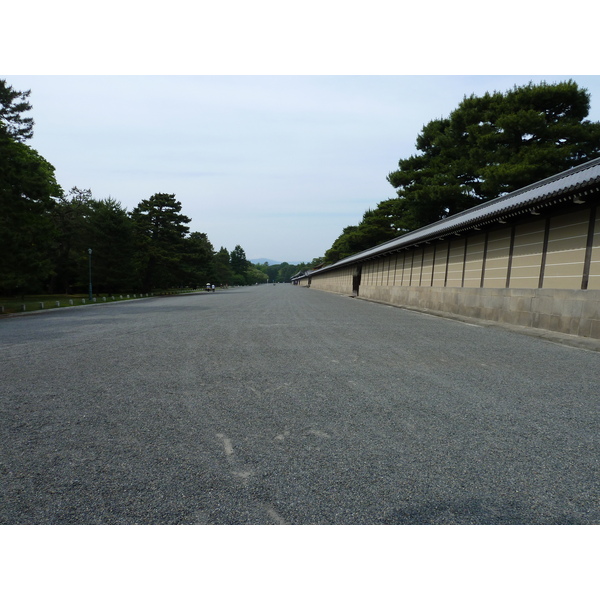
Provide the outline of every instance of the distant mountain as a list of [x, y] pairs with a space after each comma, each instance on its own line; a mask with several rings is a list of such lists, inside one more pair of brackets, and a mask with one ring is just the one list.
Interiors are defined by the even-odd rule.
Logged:
[[281, 261], [265, 258], [259, 258], [255, 259], [251, 259], [250, 262], [254, 264], [264, 264], [265, 262], [269, 265], [273, 265], [282, 264], [283, 261]]

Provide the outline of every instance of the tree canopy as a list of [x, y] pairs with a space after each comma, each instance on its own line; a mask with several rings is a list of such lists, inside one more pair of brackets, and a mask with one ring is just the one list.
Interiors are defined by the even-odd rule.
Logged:
[[0, 136], [9, 138], [21, 142], [32, 137], [34, 121], [31, 117], [25, 117], [22, 115], [32, 108], [27, 99], [31, 95], [31, 90], [22, 92], [14, 90], [4, 79], [0, 79]]
[[47, 252], [53, 238], [53, 225], [47, 216], [62, 191], [55, 178], [54, 167], [37, 152], [22, 141], [32, 136], [33, 119], [22, 115], [32, 108], [25, 100], [30, 92], [17, 92], [7, 85], [5, 80], [0, 80], [0, 257], [0, 287], [21, 290], [34, 285], [51, 274], [53, 266]]
[[180, 283], [183, 272], [181, 262], [185, 237], [189, 230], [187, 224], [192, 220], [181, 213], [181, 203], [175, 199], [175, 194], [158, 193], [146, 200], [142, 200], [131, 213], [135, 228], [137, 251], [137, 258], [142, 277], [142, 285], [145, 290], [149, 291], [156, 287], [170, 287]]
[[566, 169], [600, 156], [600, 123], [585, 120], [589, 113], [590, 99], [589, 93], [570, 80], [555, 84], [540, 83], [513, 88], [505, 93], [497, 92], [467, 96], [448, 117], [433, 120], [424, 126], [416, 141], [417, 153], [399, 161], [399, 168], [388, 175], [388, 181], [396, 189], [397, 197], [383, 201], [372, 211], [368, 211], [358, 226], [346, 228], [326, 254], [328, 261], [334, 261], [495, 198]]

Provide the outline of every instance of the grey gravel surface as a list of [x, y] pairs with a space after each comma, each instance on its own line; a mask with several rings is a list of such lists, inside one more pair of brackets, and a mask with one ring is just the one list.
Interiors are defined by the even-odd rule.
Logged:
[[599, 442], [600, 354], [492, 327], [478, 326], [283, 284], [56, 310], [0, 320], [0, 524], [600, 524]]

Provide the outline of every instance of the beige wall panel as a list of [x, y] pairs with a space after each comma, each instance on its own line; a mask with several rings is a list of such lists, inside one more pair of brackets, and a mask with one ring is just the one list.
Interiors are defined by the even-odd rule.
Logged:
[[456, 238], [450, 242], [451, 246], [448, 268], [448, 274], [447, 287], [461, 287], [462, 283], [462, 279], [464, 259], [465, 238]]
[[387, 276], [388, 261], [387, 257], [385, 257], [380, 260], [380, 274], [379, 278], [378, 285], [382, 286], [386, 286]]
[[351, 278], [348, 277], [348, 273], [347, 269], [344, 269], [339, 275], [337, 281], [337, 285], [339, 285], [343, 287], [343, 289], [349, 289], [349, 288], [351, 284]]
[[485, 235], [479, 235], [468, 238], [467, 253], [465, 264], [465, 268], [464, 287], [480, 287], [485, 243]]
[[311, 288], [343, 294], [352, 294], [352, 278], [353, 268], [345, 268], [339, 270], [319, 275], [312, 276]]
[[485, 271], [484, 288], [504, 288], [506, 285], [506, 281], [509, 258], [510, 244], [510, 227], [505, 229], [496, 231], [489, 233]]
[[404, 280], [403, 287], [409, 287], [411, 282], [413, 267], [414, 249], [406, 252], [406, 256], [405, 275]]
[[420, 284], [421, 273], [423, 258], [424, 248], [417, 248], [414, 252], [414, 257], [412, 269], [411, 287], [419, 286]]
[[583, 267], [583, 263], [585, 256], [585, 249], [580, 250], [560, 253], [552, 257], [558, 260], [553, 264], [546, 264], [545, 273], [545, 277], [554, 276], [561, 276], [578, 277], [581, 283]]
[[583, 272], [589, 223], [589, 209], [569, 215], [562, 215], [551, 220], [549, 234], [545, 268], [544, 273], [543, 288], [574, 289], [580, 289]]
[[517, 226], [515, 232], [515, 240], [513, 252], [513, 256], [528, 256], [541, 254], [545, 228], [545, 222], [542, 220]]
[[390, 286], [394, 286], [395, 269], [396, 261], [396, 255], [392, 255], [388, 257], [387, 280], [386, 285]]
[[510, 283], [510, 288], [524, 288], [529, 289], [538, 288], [542, 256], [545, 225], [544, 221], [537, 221], [535, 222], [522, 225], [516, 227]]
[[390, 285], [390, 279], [391, 281], [390, 275], [393, 264], [392, 257], [389, 256], [384, 259], [384, 273], [382, 283], [382, 285], [386, 286]]
[[416, 255], [416, 249], [412, 249], [407, 253], [406, 264], [406, 278], [404, 286], [409, 286], [414, 285], [414, 274], [416, 266], [415, 264], [417, 260]]
[[398, 274], [399, 264], [401, 267], [401, 254], [397, 253], [392, 256], [391, 264], [390, 285], [395, 286], [398, 279], [399, 272]]
[[406, 255], [406, 252], [401, 252], [398, 254], [397, 265], [396, 280], [395, 285], [400, 287], [403, 285], [404, 269], [404, 263]]
[[387, 286], [388, 266], [389, 261], [387, 257], [383, 257], [380, 262], [380, 271], [379, 286]]
[[410, 266], [411, 252], [405, 250], [402, 254], [402, 274], [400, 282], [400, 286], [403, 287], [407, 286], [410, 279]]
[[585, 232], [579, 231], [579, 235], [572, 236], [565, 238], [553, 239], [552, 235], [553, 233], [551, 229], [549, 233], [548, 253], [567, 251], [571, 250], [584, 248], [585, 249], [587, 241], [587, 223]]
[[403, 272], [403, 280], [402, 287], [406, 287], [410, 286], [410, 282], [412, 274], [412, 265], [414, 250], [406, 250], [405, 253], [405, 260]]
[[394, 286], [398, 285], [401, 278], [401, 273], [400, 271], [402, 263], [402, 253], [397, 253], [393, 256], [392, 265], [392, 271], [390, 279], [390, 285]]
[[[524, 271], [513, 271], [510, 282], [510, 288], [513, 289], [523, 288], [524, 289], [534, 289], [538, 288], [539, 282], [539, 267], [537, 270], [537, 274], [534, 273], [528, 274]], [[535, 269], [530, 269], [530, 271], [535, 271]]]
[[433, 287], [443, 287], [445, 282], [445, 278], [447, 258], [448, 242], [442, 242], [437, 244], [435, 257], [434, 272]]
[[552, 284], [548, 285], [546, 280], [561, 277], [575, 278], [579, 280], [579, 285], [571, 286], [571, 289], [580, 289], [581, 285], [585, 255], [585, 247], [580, 249], [549, 253], [547, 254], [543, 285], [544, 288], [556, 286]]
[[585, 211], [585, 219], [582, 219], [582, 215], [578, 213], [576, 222], [566, 222], [568, 217], [575, 217], [572, 215], [568, 215], [551, 220], [548, 242], [548, 259], [552, 253], [572, 250], [585, 249], [587, 241], [587, 237], [589, 224], [589, 211]]
[[550, 225], [549, 240], [558, 239], [567, 239], [581, 235], [587, 236], [590, 213], [590, 209], [584, 209], [573, 213], [556, 216], [551, 219]]
[[423, 258], [422, 269], [420, 277], [420, 286], [431, 286], [431, 282], [433, 271], [434, 247], [433, 245], [427, 245], [429, 246], [424, 246], [423, 251], [424, 251]]
[[371, 268], [372, 262], [368, 262], [363, 265], [362, 270], [361, 284], [370, 285], [371, 272]]
[[545, 274], [543, 288], [546, 289], [581, 289], [582, 276], [562, 275], [549, 275]]
[[486, 264], [486, 267], [484, 285], [485, 288], [502, 288], [506, 287], [506, 280], [507, 264], [496, 267], [490, 267], [489, 270]]

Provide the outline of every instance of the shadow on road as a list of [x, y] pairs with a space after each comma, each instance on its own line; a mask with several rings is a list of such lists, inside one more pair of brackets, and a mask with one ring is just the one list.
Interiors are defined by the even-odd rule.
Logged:
[[556, 525], [560, 524], [569, 525], [584, 524], [567, 515], [550, 517], [546, 515], [537, 513], [534, 508], [521, 502], [513, 501], [504, 502], [493, 499], [474, 498], [460, 502], [431, 502], [392, 512], [380, 522], [385, 525], [446, 525], [450, 524], [465, 525]]

